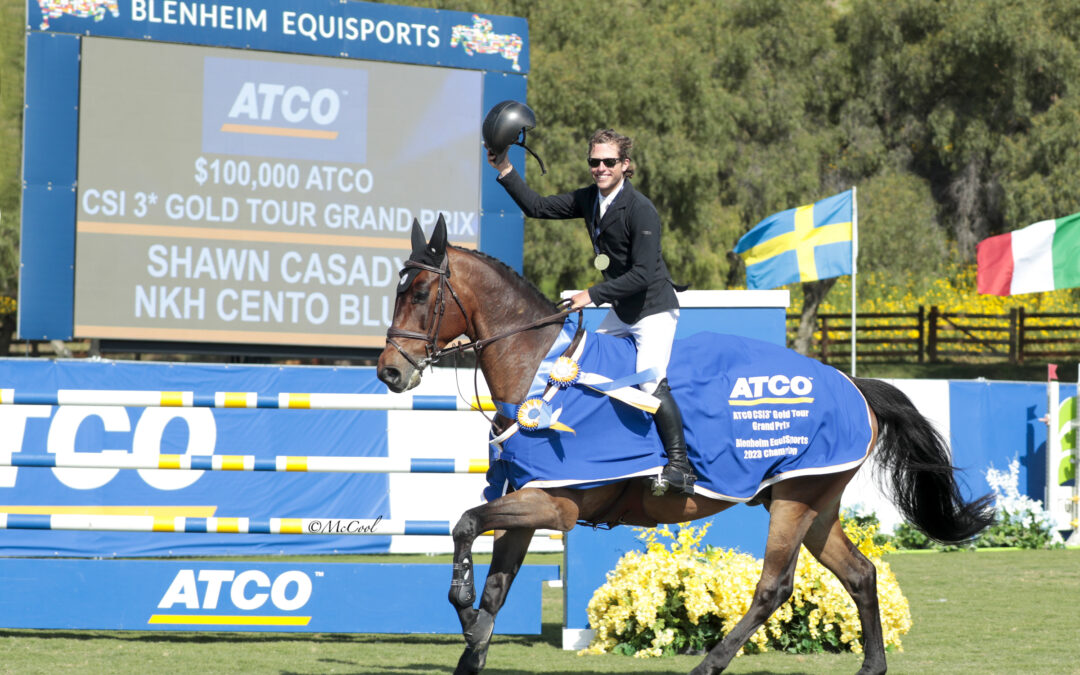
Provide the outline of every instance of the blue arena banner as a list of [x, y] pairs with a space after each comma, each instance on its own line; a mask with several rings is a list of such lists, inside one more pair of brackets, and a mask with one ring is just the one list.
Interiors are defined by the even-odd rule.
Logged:
[[[318, 455], [352, 457], [387, 457], [387, 423], [386, 411], [226, 409], [167, 407], [1, 405], [0, 410], [0, 459], [13, 454], [74, 459], [86, 454], [117, 457], [129, 455], [152, 458], [162, 454], [199, 455], [252, 455], [269, 460], [278, 455]], [[392, 520], [387, 474], [292, 473], [61, 468], [24, 468], [0, 466], [0, 513], [32, 514], [151, 515], [163, 518], [335, 518]], [[242, 392], [385, 393], [372, 368], [296, 367], [0, 359], [0, 388], [42, 393], [61, 389], [193, 391], [198, 396], [216, 391]], [[335, 535], [319, 536], [6, 530], [0, 538], [0, 555], [117, 557], [273, 553], [385, 552], [391, 541], [390, 535]]]
[[[5, 589], [0, 608], [0, 625], [6, 628], [171, 631], [315, 632], [336, 633], [459, 633], [460, 625], [454, 608], [444, 600], [451, 565], [423, 564], [276, 563], [229, 561], [110, 561], [9, 559], [0, 561], [0, 585]], [[523, 565], [494, 630], [502, 634], [539, 634], [541, 627], [541, 582], [559, 578], [559, 567], [552, 565]], [[486, 578], [488, 565], [476, 565], [478, 579]], [[32, 578], [45, 583], [27, 583]]]
[[522, 18], [338, 0], [231, 0], [217, 3], [212, 0], [41, 0], [27, 2], [28, 22], [31, 30], [205, 45], [429, 65], [524, 74], [529, 72], [528, 23]]

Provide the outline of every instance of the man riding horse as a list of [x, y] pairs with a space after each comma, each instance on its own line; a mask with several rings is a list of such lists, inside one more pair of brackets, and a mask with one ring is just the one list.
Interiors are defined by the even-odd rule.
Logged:
[[667, 370], [679, 315], [679, 305], [673, 282], [662, 256], [660, 218], [652, 202], [629, 182], [634, 172], [631, 156], [632, 140], [610, 129], [597, 130], [589, 140], [587, 161], [594, 184], [568, 193], [543, 197], [532, 191], [510, 162], [506, 150], [524, 129], [534, 128], [536, 116], [526, 105], [508, 100], [494, 107], [484, 122], [483, 131], [489, 162], [499, 173], [498, 181], [528, 217], [544, 219], [583, 219], [594, 248], [594, 265], [604, 277], [602, 282], [571, 297], [570, 310], [607, 303], [612, 306], [595, 332], [632, 338], [637, 348], [637, 370], [645, 379], [638, 386], [661, 401], [653, 416], [667, 456], [667, 464], [654, 483], [654, 493], [661, 496], [670, 488], [691, 496], [696, 478], [687, 457], [682, 415], [666, 378]]

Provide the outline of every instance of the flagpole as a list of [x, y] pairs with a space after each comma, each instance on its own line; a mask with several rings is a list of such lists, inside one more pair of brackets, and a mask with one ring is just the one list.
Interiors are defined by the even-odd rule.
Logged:
[[856, 186], [852, 186], [852, 236], [851, 259], [852, 278], [851, 283], [851, 376], [856, 377], [856, 290], [857, 268], [858, 238], [858, 219]]

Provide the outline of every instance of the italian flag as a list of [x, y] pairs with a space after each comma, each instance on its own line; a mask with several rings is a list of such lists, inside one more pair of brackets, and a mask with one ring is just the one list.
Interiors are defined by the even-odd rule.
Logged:
[[1080, 286], [1080, 212], [1066, 217], [1039, 222], [1015, 231], [983, 240], [977, 246], [977, 292], [981, 294], [1012, 295], [1053, 290]]

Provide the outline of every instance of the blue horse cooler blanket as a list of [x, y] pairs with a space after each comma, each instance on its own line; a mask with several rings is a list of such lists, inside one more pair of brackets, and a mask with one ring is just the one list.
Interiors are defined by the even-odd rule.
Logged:
[[[745, 502], [770, 485], [792, 477], [840, 472], [860, 465], [870, 453], [872, 433], [868, 404], [853, 383], [836, 369], [767, 342], [723, 334], [701, 333], [674, 342], [667, 378], [683, 415], [689, 459], [697, 474], [696, 493], [718, 499]], [[638, 476], [657, 475], [667, 460], [650, 414], [579, 383], [550, 393], [542, 419], [557, 423], [532, 429], [523, 428], [491, 447], [486, 500], [495, 499], [511, 489], [561, 487], [586, 488]], [[582, 373], [598, 373], [616, 381], [634, 376], [636, 353], [632, 339], [586, 332], [576, 363]], [[554, 360], [568, 344], [574, 328], [568, 323], [537, 372], [530, 398], [542, 393]]]

